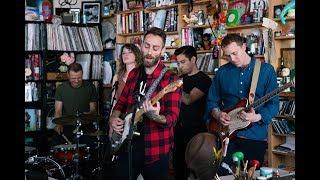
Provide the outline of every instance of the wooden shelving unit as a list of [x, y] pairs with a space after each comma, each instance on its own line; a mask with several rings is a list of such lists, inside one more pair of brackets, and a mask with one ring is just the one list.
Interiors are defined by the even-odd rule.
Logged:
[[104, 19], [108, 19], [116, 17], [115, 16], [115, 14], [111, 14], [107, 16], [103, 16], [100, 18]]
[[190, 26], [182, 27], [182, 29], [189, 28], [210, 28], [210, 26], [208, 25], [192, 25]]
[[212, 49], [208, 50], [197, 50], [197, 54], [208, 53], [212, 53]]
[[143, 10], [146, 12], [155, 11], [163, 9], [166, 9], [175, 8], [179, 5], [178, 4], [174, 4], [172, 5], [168, 5], [157, 7], [149, 7]]
[[[286, 21], [295, 21], [295, 17], [288, 17], [290, 18], [286, 18]], [[273, 20], [277, 22], [281, 22], [282, 21], [278, 18], [274, 18]]]
[[[295, 153], [293, 152], [288, 152], [280, 151], [273, 148], [277, 147], [277, 146], [286, 142], [286, 138], [291, 137], [295, 138], [295, 134], [281, 134], [274, 132], [274, 131], [271, 124], [269, 125], [268, 134], [268, 162], [269, 166], [276, 168], [280, 165], [285, 165], [287, 169], [295, 169]], [[295, 94], [292, 92], [283, 92], [278, 95], [282, 98], [285, 98], [289, 100], [294, 100]], [[290, 120], [291, 121], [295, 121], [295, 117], [294, 116], [282, 115], [278, 115], [274, 118], [281, 120], [282, 119]]]
[[273, 39], [278, 40], [290, 40], [295, 39], [295, 36], [279, 36], [281, 37], [276, 37]]
[[252, 28], [263, 27], [262, 24], [263, 23], [251, 23], [252, 24], [237, 25], [239, 26], [231, 27], [226, 27], [226, 30], [241, 29]]
[[136, 32], [132, 33], [127, 33], [119, 34], [119, 36], [133, 36], [142, 35], [145, 33], [143, 32]]
[[274, 133], [273, 131], [272, 135], [277, 136], [281, 136], [288, 137], [289, 136], [293, 137], [296, 135], [294, 134], [284, 134]]
[[295, 98], [295, 93], [293, 92], [281, 92], [279, 95], [279, 96], [284, 97], [291, 98]]
[[123, 11], [116, 13], [119, 14], [127, 14], [136, 12], [143, 11], [143, 8], [136, 8], [138, 9], [130, 10]]

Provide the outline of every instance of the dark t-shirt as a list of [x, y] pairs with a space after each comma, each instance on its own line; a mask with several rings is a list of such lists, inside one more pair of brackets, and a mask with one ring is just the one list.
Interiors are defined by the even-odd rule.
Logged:
[[207, 75], [201, 71], [199, 71], [199, 72], [191, 76], [185, 75], [183, 75], [183, 90], [184, 92], [189, 94], [192, 89], [196, 88], [202, 91], [202, 92], [206, 95], [189, 105], [187, 105], [182, 102], [181, 101], [181, 106], [180, 111], [178, 124], [179, 122], [185, 130], [195, 131], [196, 132], [201, 131], [205, 129], [205, 122], [203, 117], [205, 109], [206, 103], [207, 94], [211, 84], [211, 78]]
[[89, 103], [92, 102], [97, 102], [98, 98], [98, 96], [95, 88], [93, 84], [89, 82], [85, 81], [83, 81], [82, 85], [78, 88], [74, 88], [71, 86], [69, 80], [68, 82], [64, 82], [59, 86], [57, 87], [55, 96], [55, 100], [60, 101], [63, 103], [62, 114], [63, 116], [70, 115], [75, 115], [77, 110], [81, 113], [84, 112], [88, 112], [90, 111], [90, 107]]

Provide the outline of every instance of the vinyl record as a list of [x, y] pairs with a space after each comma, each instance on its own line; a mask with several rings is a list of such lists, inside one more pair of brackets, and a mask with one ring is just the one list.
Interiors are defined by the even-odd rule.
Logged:
[[226, 26], [230, 27], [234, 27], [238, 25], [240, 21], [239, 11], [236, 9], [230, 9], [229, 11], [228, 9], [227, 18]]
[[104, 66], [103, 71], [103, 84], [110, 84], [112, 79], [113, 74], [112, 73], [112, 69], [110, 63], [107, 61], [103, 61], [103, 68]]

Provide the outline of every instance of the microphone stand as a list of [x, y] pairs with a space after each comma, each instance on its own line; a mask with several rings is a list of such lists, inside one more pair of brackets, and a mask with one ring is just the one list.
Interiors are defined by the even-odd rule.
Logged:
[[76, 162], [75, 173], [73, 177], [73, 179], [82, 179], [79, 173], [79, 142], [80, 144], [79, 140], [80, 136], [84, 134], [83, 133], [81, 129], [79, 133], [79, 127], [81, 126], [80, 115], [78, 111], [76, 113], [77, 120], [76, 123], [76, 133], [75, 131], [76, 137], [76, 152], [74, 156], [74, 161]]
[[145, 99], [143, 98], [139, 98], [139, 95], [137, 95], [136, 98], [136, 102], [137, 102], [135, 107], [134, 108], [134, 109], [130, 123], [129, 132], [127, 136], [128, 146], [127, 145], [128, 151], [128, 164], [129, 176], [129, 180], [132, 180], [132, 146], [132, 140], [134, 132], [133, 129], [134, 121], [136, 114], [136, 113], [139, 108], [140, 102], [144, 102], [140, 100]]

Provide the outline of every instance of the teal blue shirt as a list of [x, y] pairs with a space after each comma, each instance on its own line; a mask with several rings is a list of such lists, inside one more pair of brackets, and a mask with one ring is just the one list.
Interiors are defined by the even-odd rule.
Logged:
[[[240, 99], [244, 98], [248, 98], [251, 82], [253, 71], [256, 59], [253, 56], [248, 66], [244, 69], [237, 67], [230, 63], [228, 63], [220, 67], [215, 76], [210, 87], [207, 99], [207, 103], [205, 116], [205, 120], [209, 122], [211, 118], [211, 112], [213, 108], [218, 108], [222, 110], [234, 107]], [[279, 97], [277, 96], [255, 109], [256, 113], [260, 113], [262, 118], [261, 121], [256, 122], [244, 129], [238, 131], [237, 136], [246, 138], [254, 140], [267, 141], [267, 132], [268, 126], [274, 116], [278, 113], [279, 109]], [[267, 63], [262, 63], [259, 76], [256, 90], [255, 95], [255, 101], [278, 87], [276, 77], [276, 73], [272, 65]]]

